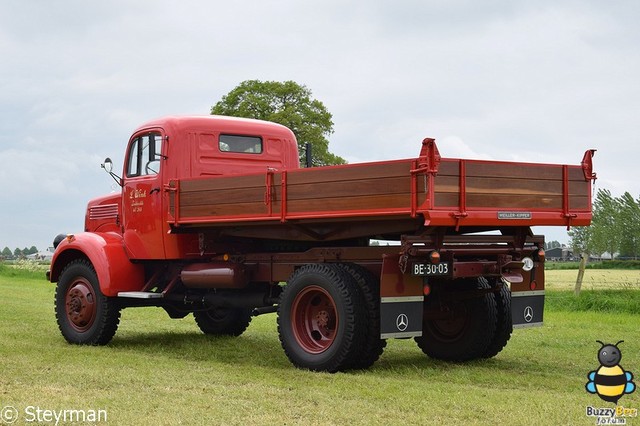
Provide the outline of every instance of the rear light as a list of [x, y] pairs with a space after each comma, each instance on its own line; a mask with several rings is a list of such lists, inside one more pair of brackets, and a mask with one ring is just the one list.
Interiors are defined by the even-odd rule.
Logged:
[[537, 288], [537, 284], [535, 280], [531, 281], [531, 282], [529, 286], [532, 291], [536, 289]]
[[544, 262], [545, 260], [545, 251], [542, 249], [540, 249], [537, 254], [538, 260], [540, 262]]
[[429, 296], [431, 292], [431, 286], [428, 284], [424, 284], [423, 288], [423, 292], [424, 296]]

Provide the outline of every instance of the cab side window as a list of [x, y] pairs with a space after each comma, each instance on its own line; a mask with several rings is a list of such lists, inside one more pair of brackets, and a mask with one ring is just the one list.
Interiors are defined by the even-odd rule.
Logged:
[[155, 175], [159, 173], [162, 148], [162, 137], [160, 133], [152, 132], [134, 138], [131, 143], [127, 161], [127, 177], [145, 176], [150, 175]]

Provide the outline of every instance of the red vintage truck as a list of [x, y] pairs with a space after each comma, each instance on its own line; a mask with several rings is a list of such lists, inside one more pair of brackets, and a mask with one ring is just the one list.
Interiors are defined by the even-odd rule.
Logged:
[[437, 359], [461, 361], [495, 356], [506, 345], [514, 327], [542, 325], [544, 301], [544, 237], [531, 234], [531, 225], [583, 226], [591, 222], [592, 150], [587, 151], [579, 165], [538, 164], [442, 158], [433, 139], [424, 139], [417, 158], [301, 169], [296, 138], [290, 130], [275, 123], [217, 116], [169, 117], [146, 123], [134, 132], [127, 145], [122, 177], [115, 174], [108, 158], [103, 165], [120, 185], [122, 191], [89, 201], [86, 213], [84, 232], [58, 236], [48, 279], [56, 285], [55, 312], [61, 333], [69, 343], [103, 345], [115, 336], [122, 308], [149, 306], [162, 307], [172, 319], [193, 314], [196, 324], [206, 334], [239, 336], [247, 328], [253, 316], [277, 311], [278, 334], [285, 354], [296, 367], [331, 372], [369, 367], [379, 358], [389, 338], [413, 338], [424, 353]]

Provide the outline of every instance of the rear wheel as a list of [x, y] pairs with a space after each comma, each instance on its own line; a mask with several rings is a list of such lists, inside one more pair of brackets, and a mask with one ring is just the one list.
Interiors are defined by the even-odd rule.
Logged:
[[485, 280], [487, 284], [494, 288], [500, 286], [499, 290], [493, 293], [496, 304], [496, 311], [497, 315], [496, 328], [493, 338], [487, 349], [482, 357], [489, 358], [495, 356], [505, 347], [511, 336], [513, 330], [511, 308], [511, 292], [506, 283], [496, 279], [486, 280], [482, 278], [479, 280]]
[[278, 330], [281, 343], [287, 357], [297, 367], [312, 370], [334, 372], [346, 369], [353, 365], [354, 360], [360, 352], [366, 331], [366, 317], [359, 289], [353, 278], [339, 266], [331, 264], [311, 264], [299, 268], [292, 276], [282, 294], [278, 310]]
[[366, 327], [364, 341], [360, 353], [355, 356], [352, 367], [358, 369], [365, 369], [371, 366], [378, 360], [386, 346], [386, 340], [380, 338], [380, 288], [379, 279], [367, 269], [357, 264], [348, 263], [339, 265], [350, 274], [358, 285], [366, 308]]
[[204, 311], [194, 311], [193, 315], [196, 323], [202, 332], [209, 335], [216, 335], [239, 336], [246, 330], [251, 320], [251, 315], [249, 309], [237, 308], [214, 308]]
[[495, 333], [497, 309], [493, 294], [482, 291], [488, 288], [487, 282], [474, 279], [450, 283], [439, 289], [425, 299], [423, 327], [423, 335], [414, 339], [424, 353], [433, 358], [452, 361], [464, 361], [482, 357], [486, 353]]
[[95, 345], [103, 345], [108, 343], [116, 333], [119, 324], [120, 314], [120, 308], [116, 299], [107, 297], [101, 293], [97, 276], [94, 268], [88, 261], [80, 259], [68, 264], [62, 272], [56, 287], [55, 300], [55, 313], [59, 328], [63, 336], [69, 343]]

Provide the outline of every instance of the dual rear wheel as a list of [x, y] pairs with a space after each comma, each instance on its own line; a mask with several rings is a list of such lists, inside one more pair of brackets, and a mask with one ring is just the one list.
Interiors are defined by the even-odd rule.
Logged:
[[464, 279], [442, 285], [431, 295], [425, 299], [424, 310], [423, 335], [414, 339], [423, 352], [432, 358], [450, 361], [467, 361], [472, 359], [493, 357], [502, 350], [510, 338], [512, 330], [511, 307], [510, 303], [511, 297], [508, 286], [497, 279], [487, 279], [482, 277], [478, 279]]
[[[379, 358], [387, 342], [380, 339], [379, 283], [376, 278], [365, 269], [354, 264], [310, 264], [299, 268], [292, 276], [282, 295], [278, 311], [278, 328], [281, 344], [289, 360], [299, 368], [332, 372], [369, 367]], [[497, 279], [480, 278], [459, 280], [441, 285], [433, 294], [425, 298], [423, 326], [423, 335], [414, 339], [424, 353], [433, 358], [450, 361], [467, 361], [472, 359], [493, 357], [503, 349], [511, 335], [512, 329], [509, 288]]]
[[282, 294], [278, 310], [278, 329], [280, 341], [286, 355], [295, 366], [309, 370], [333, 372], [359, 368], [367, 368], [376, 361], [382, 352], [385, 342], [379, 338], [379, 313], [378, 309], [379, 287], [377, 280], [364, 268], [350, 264], [308, 264], [295, 271]]

